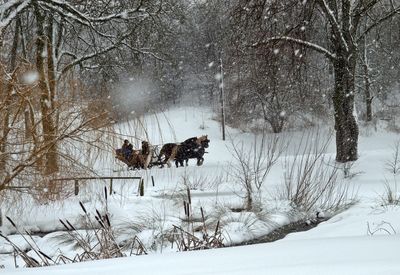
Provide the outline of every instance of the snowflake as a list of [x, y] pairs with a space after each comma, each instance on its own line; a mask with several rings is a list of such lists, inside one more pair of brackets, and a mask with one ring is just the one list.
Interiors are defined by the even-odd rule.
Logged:
[[37, 71], [27, 71], [22, 77], [23, 82], [26, 84], [33, 84], [38, 81], [39, 77], [39, 75]]

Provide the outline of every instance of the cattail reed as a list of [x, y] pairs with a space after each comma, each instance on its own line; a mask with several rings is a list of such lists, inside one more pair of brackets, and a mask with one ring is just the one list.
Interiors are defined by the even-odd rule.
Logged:
[[187, 208], [186, 204], [187, 206], [187, 202], [185, 201], [183, 201], [183, 204], [185, 216], [188, 216]]
[[80, 201], [79, 203], [81, 207], [85, 214], [87, 214], [87, 211], [82, 202]]
[[96, 220], [104, 230], [105, 227], [104, 224], [101, 219], [100, 217], [96, 216], [95, 217]]
[[66, 221], [68, 225], [69, 225], [72, 230], [76, 231], [76, 229], [67, 219]]
[[18, 227], [16, 225], [10, 217], [6, 216], [6, 219], [16, 228]]
[[64, 228], [68, 231], [72, 230], [60, 219], [59, 218], [60, 223], [64, 226]]
[[105, 218], [109, 227], [111, 226], [110, 220], [109, 219], [109, 215], [107, 214], [106, 213]]
[[189, 204], [191, 204], [191, 193], [189, 187], [187, 187], [187, 195]]
[[46, 254], [40, 250], [38, 252], [43, 256], [49, 260], [52, 261], [54, 260]]

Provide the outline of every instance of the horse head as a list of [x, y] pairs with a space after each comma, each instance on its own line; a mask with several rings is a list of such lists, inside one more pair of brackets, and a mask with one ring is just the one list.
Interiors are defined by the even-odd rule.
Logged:
[[204, 148], [208, 148], [209, 146], [210, 139], [209, 141], [208, 136], [209, 135], [204, 135], [200, 137], [199, 136], [198, 140], [202, 147]]

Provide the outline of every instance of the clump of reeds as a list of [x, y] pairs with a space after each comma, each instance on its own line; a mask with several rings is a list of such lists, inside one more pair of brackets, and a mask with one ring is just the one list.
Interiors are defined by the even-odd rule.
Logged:
[[222, 235], [219, 220], [217, 223], [214, 230], [208, 230], [208, 228], [203, 208], [200, 208], [201, 214], [201, 226], [195, 226], [195, 219], [193, 219], [191, 202], [192, 203], [190, 188], [187, 188], [187, 202], [186, 199], [183, 203], [185, 218], [186, 222], [187, 220], [188, 225], [186, 230], [179, 226], [173, 226], [172, 238], [170, 240], [173, 248], [176, 244], [178, 251], [186, 251], [207, 249], [224, 247]]
[[[115, 236], [114, 230], [110, 221], [110, 215], [107, 208], [107, 187], [104, 192], [106, 203], [104, 214], [96, 209], [94, 215], [95, 220], [92, 219], [90, 214], [81, 201], [80, 204], [88, 223], [88, 227], [92, 229], [94, 238], [88, 238], [89, 232], [86, 234], [81, 233], [69, 220], [59, 220], [64, 227], [69, 237], [83, 252], [76, 254], [74, 258], [61, 254], [54, 259], [48, 255], [42, 252], [30, 233], [26, 230], [24, 230], [25, 235], [19, 230], [17, 226], [11, 218], [7, 217], [8, 220], [29, 245], [28, 251], [21, 249], [6, 236], [0, 234], [14, 249], [15, 253], [15, 257], [20, 256], [25, 263], [27, 267], [38, 267], [86, 261], [122, 257], [134, 255], [140, 255], [147, 254], [146, 248], [137, 236], [135, 236], [123, 246], [120, 246]], [[37, 259], [28, 255], [29, 251], [33, 251], [37, 256]]]

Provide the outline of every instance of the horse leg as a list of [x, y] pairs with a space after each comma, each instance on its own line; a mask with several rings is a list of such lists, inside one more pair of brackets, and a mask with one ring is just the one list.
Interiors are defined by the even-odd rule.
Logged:
[[201, 166], [203, 164], [204, 158], [200, 157], [198, 158], [197, 159], [197, 166]]
[[160, 151], [157, 159], [158, 163], [160, 166], [160, 168], [163, 168], [166, 161], [166, 158], [163, 162], [162, 160], [162, 156], [165, 156], [166, 157], [164, 149], [164, 146]]
[[171, 157], [165, 156], [165, 158], [162, 162], [161, 158], [159, 158], [159, 163], [160, 161], [161, 168], [163, 168], [165, 164], [169, 167], [167, 168], [171, 167], [170, 158]]
[[188, 166], [188, 162], [189, 160], [188, 158], [185, 160], [186, 166]]
[[168, 168], [172, 167], [171, 166], [171, 158], [166, 159], [164, 160], [164, 164], [167, 164]]
[[164, 163], [161, 159], [161, 155], [160, 155], [157, 160], [158, 164], [159, 162], [160, 168], [162, 168], [164, 167]]
[[[177, 157], [178, 150], [178, 146], [176, 145], [172, 148], [171, 153], [168, 159], [168, 167], [171, 167], [171, 163], [170, 162], [171, 160], [175, 160], [175, 162], [177, 162], [176, 155]], [[177, 166], [177, 163], [176, 164]]]

